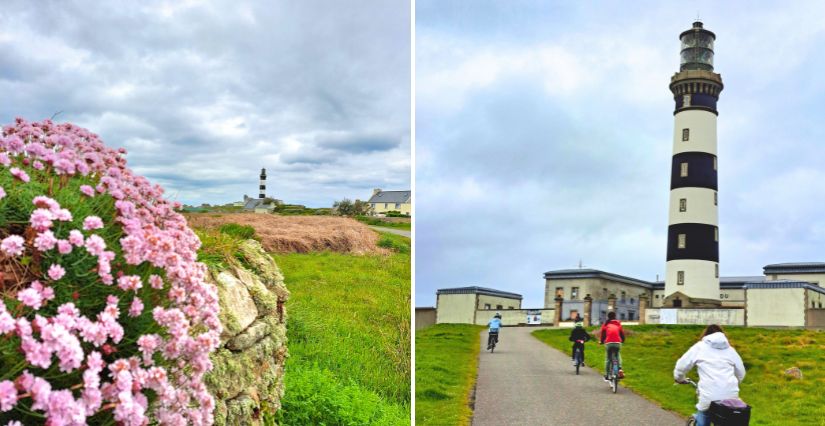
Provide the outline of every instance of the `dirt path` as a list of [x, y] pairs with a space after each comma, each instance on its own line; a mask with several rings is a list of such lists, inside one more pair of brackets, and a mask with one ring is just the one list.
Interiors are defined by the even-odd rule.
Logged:
[[404, 230], [395, 228], [384, 227], [374, 226], [368, 226], [371, 228], [378, 231], [391, 233], [407, 237], [411, 237], [411, 231]]
[[[508, 327], [502, 329], [500, 342], [493, 353], [486, 351], [487, 331], [481, 332], [482, 350], [480, 354], [473, 420], [473, 426], [505, 425], [685, 425], [684, 420], [624, 388], [620, 388], [616, 394], [612, 394], [609, 387], [595, 370], [585, 367], [577, 377], [569, 356], [546, 345], [530, 335], [536, 327]], [[587, 360], [590, 365], [603, 369], [604, 356], [599, 346], [587, 346]]]

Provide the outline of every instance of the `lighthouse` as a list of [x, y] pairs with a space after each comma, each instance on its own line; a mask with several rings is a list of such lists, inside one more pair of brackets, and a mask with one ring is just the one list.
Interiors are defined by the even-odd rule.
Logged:
[[259, 199], [263, 199], [267, 196], [265, 195], [266, 191], [266, 173], [265, 168], [262, 168], [261, 171], [260, 175], [259, 192]]
[[680, 70], [671, 79], [670, 88], [675, 100], [672, 166], [671, 173], [665, 288], [665, 306], [674, 307], [719, 304], [719, 255], [717, 153], [717, 102], [723, 87], [721, 75], [713, 71], [715, 33], [703, 28], [703, 23], [696, 21], [689, 30], [680, 33], [681, 49]]

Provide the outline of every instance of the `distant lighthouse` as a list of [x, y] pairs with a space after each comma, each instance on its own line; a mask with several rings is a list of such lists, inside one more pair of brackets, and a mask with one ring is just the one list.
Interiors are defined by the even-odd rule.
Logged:
[[[704, 299], [708, 302], [719, 301], [719, 255], [717, 157], [717, 102], [723, 86], [720, 74], [713, 72], [715, 34], [703, 28], [703, 23], [696, 21], [691, 28], [681, 33], [681, 60], [680, 71], [673, 76], [669, 87], [675, 99], [673, 149], [671, 172], [669, 219], [665, 288], [666, 297], [678, 292], [692, 299]], [[667, 298], [666, 306], [683, 307], [683, 299]]]
[[261, 171], [260, 175], [259, 194], [259, 199], [263, 199], [266, 198], [266, 172], [265, 168], [262, 168]]

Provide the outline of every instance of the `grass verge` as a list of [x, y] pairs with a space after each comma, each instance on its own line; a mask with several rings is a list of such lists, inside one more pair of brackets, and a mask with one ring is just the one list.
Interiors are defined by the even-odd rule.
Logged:
[[465, 324], [440, 324], [416, 331], [416, 402], [416, 425], [469, 425], [472, 417], [472, 412], [469, 406], [469, 397], [477, 375], [478, 357], [480, 345], [480, 331], [485, 327]]
[[[746, 328], [730, 328], [725, 329], [728, 339], [743, 359], [747, 374], [740, 388], [740, 397], [752, 407], [751, 425], [824, 425], [821, 391], [825, 385], [825, 331]], [[694, 326], [645, 325], [624, 328], [628, 334], [626, 344], [622, 349], [623, 367], [627, 375], [622, 384], [665, 408], [687, 417], [695, 411], [695, 393], [691, 386], [673, 386], [672, 372], [678, 358], [698, 340], [704, 327]], [[538, 330], [532, 334], [549, 345], [566, 353], [570, 351], [569, 330]], [[604, 347], [588, 343], [587, 357], [599, 371], [603, 371]], [[799, 367], [803, 373], [803, 379], [793, 379], [783, 373], [790, 367]], [[689, 375], [697, 380], [696, 369]]]
[[411, 221], [395, 218], [385, 219], [387, 218], [381, 218], [366, 216], [356, 216], [353, 218], [359, 221], [368, 225], [392, 228], [406, 230], [411, 230]]
[[411, 291], [409, 252], [362, 256], [328, 252], [321, 253], [272, 255], [284, 274], [291, 297], [288, 303], [288, 345], [290, 356], [286, 365], [286, 389], [282, 408], [278, 413], [278, 421], [283, 425], [338, 424], [410, 425], [410, 299]]

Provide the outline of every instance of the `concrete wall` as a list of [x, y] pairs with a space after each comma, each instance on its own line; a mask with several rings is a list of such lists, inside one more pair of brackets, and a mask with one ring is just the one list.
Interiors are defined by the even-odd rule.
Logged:
[[748, 289], [746, 293], [747, 301], [747, 326], [805, 326], [805, 288], [767, 288], [765, 289]]
[[[589, 293], [594, 300], [606, 300], [611, 293], [616, 295], [617, 300], [621, 300], [621, 294], [624, 290], [628, 304], [632, 297], [634, 303], [638, 304], [639, 294], [646, 293], [651, 296], [651, 291], [642, 287], [630, 284], [609, 280], [602, 278], [576, 278], [572, 279], [545, 279], [545, 308], [552, 308], [555, 306], [556, 288], [562, 287], [564, 301], [583, 301], [584, 297]], [[578, 288], [578, 293], [576, 298], [571, 298], [573, 286]]]
[[821, 328], [825, 328], [825, 309], [808, 309], [806, 312], [806, 326], [809, 327]]
[[723, 307], [745, 307], [745, 293], [744, 289], [720, 289], [719, 294], [720, 299]]
[[647, 324], [659, 324], [665, 322], [669, 312], [675, 312], [675, 317], [670, 317], [676, 321], [667, 323], [679, 324], [695, 324], [699, 325], [716, 324], [734, 326], [745, 326], [745, 310], [733, 308], [711, 309], [689, 308], [670, 309], [648, 308], [645, 315]]
[[502, 325], [507, 326], [513, 326], [527, 323], [527, 318], [528, 312], [539, 312], [541, 316], [541, 324], [553, 324], [554, 320], [554, 309], [526, 309], [504, 310], [498, 310], [493, 309], [489, 310], [478, 310], [476, 313], [476, 325], [487, 325], [488, 321], [492, 319], [496, 312], [500, 312], [502, 315]]
[[474, 317], [476, 306], [476, 294], [439, 294], [437, 297], [437, 323], [455, 323], [472, 324], [475, 322]]
[[808, 274], [801, 273], [797, 274], [772, 274], [766, 275], [768, 280], [791, 280], [806, 281], [817, 285], [821, 287], [825, 287], [825, 273], [818, 273]]
[[479, 294], [478, 297], [478, 303], [476, 307], [477, 310], [486, 309], [498, 310], [517, 309], [521, 308], [521, 300], [502, 297]]
[[425, 308], [415, 308], [415, 330], [418, 330], [436, 324], [436, 309], [431, 307]]
[[806, 307], [810, 309], [818, 309], [825, 308], [825, 294], [814, 291], [807, 290], [807, 300]]

